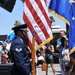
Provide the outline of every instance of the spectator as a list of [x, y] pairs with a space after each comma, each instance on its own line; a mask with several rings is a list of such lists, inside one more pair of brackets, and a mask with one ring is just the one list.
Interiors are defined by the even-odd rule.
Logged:
[[[62, 51], [64, 47], [63, 48], [63, 44], [64, 46], [63, 41], [60, 40], [64, 40], [61, 38], [64, 37], [67, 39], [65, 32], [62, 30], [60, 32], [60, 37], [57, 41], [56, 49], [59, 51], [59, 62], [61, 70], [62, 72], [62, 60], [61, 55], [62, 57]], [[61, 74], [63, 75], [63, 73]]]
[[9, 39], [8, 38], [6, 47], [7, 51], [10, 51], [11, 42], [13, 42]]
[[6, 45], [3, 45], [2, 48], [2, 57], [1, 61], [2, 59], [1, 63], [4, 64], [8, 63], [8, 54], [7, 56], [8, 51], [6, 49]]
[[47, 64], [50, 64], [52, 68], [53, 72], [54, 75], [56, 75], [55, 69], [54, 66], [54, 61], [53, 54], [52, 54], [54, 51], [54, 46], [49, 43], [47, 45], [46, 43], [45, 50], [45, 57]]
[[8, 60], [10, 64], [12, 62], [11, 57], [10, 47], [13, 40], [14, 40], [15, 34], [13, 30], [11, 30], [7, 37], [7, 43], [6, 48], [8, 52]]
[[8, 53], [8, 62], [11, 63], [12, 62], [11, 59], [10, 47], [12, 42], [10, 39], [7, 39], [6, 51], [7, 50], [8, 51], [7, 55]]
[[44, 50], [41, 46], [40, 51], [38, 54], [37, 61], [37, 65], [41, 64], [45, 61], [44, 56]]
[[66, 39], [63, 37], [64, 46], [62, 47], [64, 47], [62, 51], [62, 67], [63, 75], [69, 75], [69, 61], [70, 63], [69, 51], [68, 43], [68, 39]]

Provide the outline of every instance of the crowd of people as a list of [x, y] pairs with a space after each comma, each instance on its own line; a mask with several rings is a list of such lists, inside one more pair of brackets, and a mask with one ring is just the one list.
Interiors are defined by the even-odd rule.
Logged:
[[[8, 39], [7, 40], [7, 44], [3, 44], [2, 49], [2, 51], [0, 51], [1, 61], [2, 64], [5, 64], [14, 62], [13, 69], [12, 67], [11, 75], [16, 75], [18, 74], [17, 70], [18, 72], [19, 70], [19, 75], [24, 75], [22, 74], [28, 73], [25, 75], [31, 75], [31, 63], [30, 58], [31, 60], [30, 56], [30, 52], [28, 48], [27, 41], [27, 24], [25, 25], [20, 25], [13, 28], [11, 29], [14, 30], [15, 34], [15, 37], [13, 41], [12, 41]], [[64, 31], [60, 31], [60, 35], [59, 39], [57, 39], [56, 51], [57, 49], [59, 53], [59, 61], [60, 67], [62, 74], [63, 75], [74, 75], [75, 71], [75, 64], [70, 58], [69, 53], [69, 49], [68, 40], [67, 36]], [[38, 49], [39, 52], [36, 53], [37, 59], [37, 63], [36, 61], [37, 66], [39, 63], [39, 61], [41, 61], [41, 65], [44, 60], [48, 66], [50, 64], [54, 75], [56, 75], [56, 71], [54, 65], [54, 59], [53, 54], [55, 50], [54, 47], [54, 45], [50, 42], [46, 44], [40, 48], [40, 52]]]
[[[59, 53], [58, 57], [59, 55], [59, 63], [62, 75], [74, 75], [75, 71], [74, 72], [75, 67], [75, 63], [70, 59], [69, 52], [69, 45], [68, 44], [69, 40], [68, 40], [67, 36], [63, 30], [61, 32], [60, 30], [60, 35], [59, 39], [57, 39], [56, 51], [57, 49]], [[43, 56], [47, 64], [50, 64], [52, 68], [53, 74], [56, 75], [56, 71], [54, 65], [54, 59], [53, 54], [55, 50], [54, 49], [54, 45], [49, 42], [50, 43], [46, 44], [43, 48], [42, 46], [43, 49], [42, 50], [44, 50], [44, 52]], [[41, 53], [42, 51], [40, 49], [40, 51]], [[41, 58], [39, 61], [42, 60]], [[40, 58], [39, 56], [38, 60]]]
[[11, 40], [7, 39], [6, 44], [5, 42], [2, 46], [2, 50], [0, 50], [0, 63], [3, 64], [11, 63], [11, 60], [9, 55], [11, 43]]
[[70, 61], [69, 50], [68, 44], [68, 40], [67, 36], [64, 31], [60, 31], [60, 37], [57, 41], [57, 46], [56, 47], [59, 52], [59, 62], [62, 73], [62, 75], [69, 75], [69, 67], [68, 66]]

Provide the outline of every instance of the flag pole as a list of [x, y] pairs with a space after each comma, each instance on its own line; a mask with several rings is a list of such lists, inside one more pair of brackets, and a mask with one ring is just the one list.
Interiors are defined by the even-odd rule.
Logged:
[[35, 31], [33, 31], [32, 34], [33, 34], [32, 43], [32, 52], [31, 50], [32, 54], [32, 75], [36, 75], [36, 66], [35, 57], [36, 59], [35, 54]]

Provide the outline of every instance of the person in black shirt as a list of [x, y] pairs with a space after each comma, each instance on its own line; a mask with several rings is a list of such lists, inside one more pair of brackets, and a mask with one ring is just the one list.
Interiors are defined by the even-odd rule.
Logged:
[[55, 69], [54, 66], [54, 58], [53, 58], [54, 46], [49, 43], [45, 45], [45, 59], [47, 63], [47, 64], [51, 64], [52, 70], [53, 70], [53, 74], [56, 75]]

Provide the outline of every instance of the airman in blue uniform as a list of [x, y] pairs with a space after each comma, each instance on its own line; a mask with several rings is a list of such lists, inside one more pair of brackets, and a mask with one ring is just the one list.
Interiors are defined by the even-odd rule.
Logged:
[[13, 29], [15, 33], [15, 37], [13, 41], [12, 42], [10, 50], [11, 51], [12, 59], [14, 63], [11, 71], [11, 75], [31, 75], [31, 69], [30, 56], [30, 52], [27, 45], [27, 24], [22, 24], [24, 25], [19, 25], [17, 26], [12, 28], [12, 31]]

